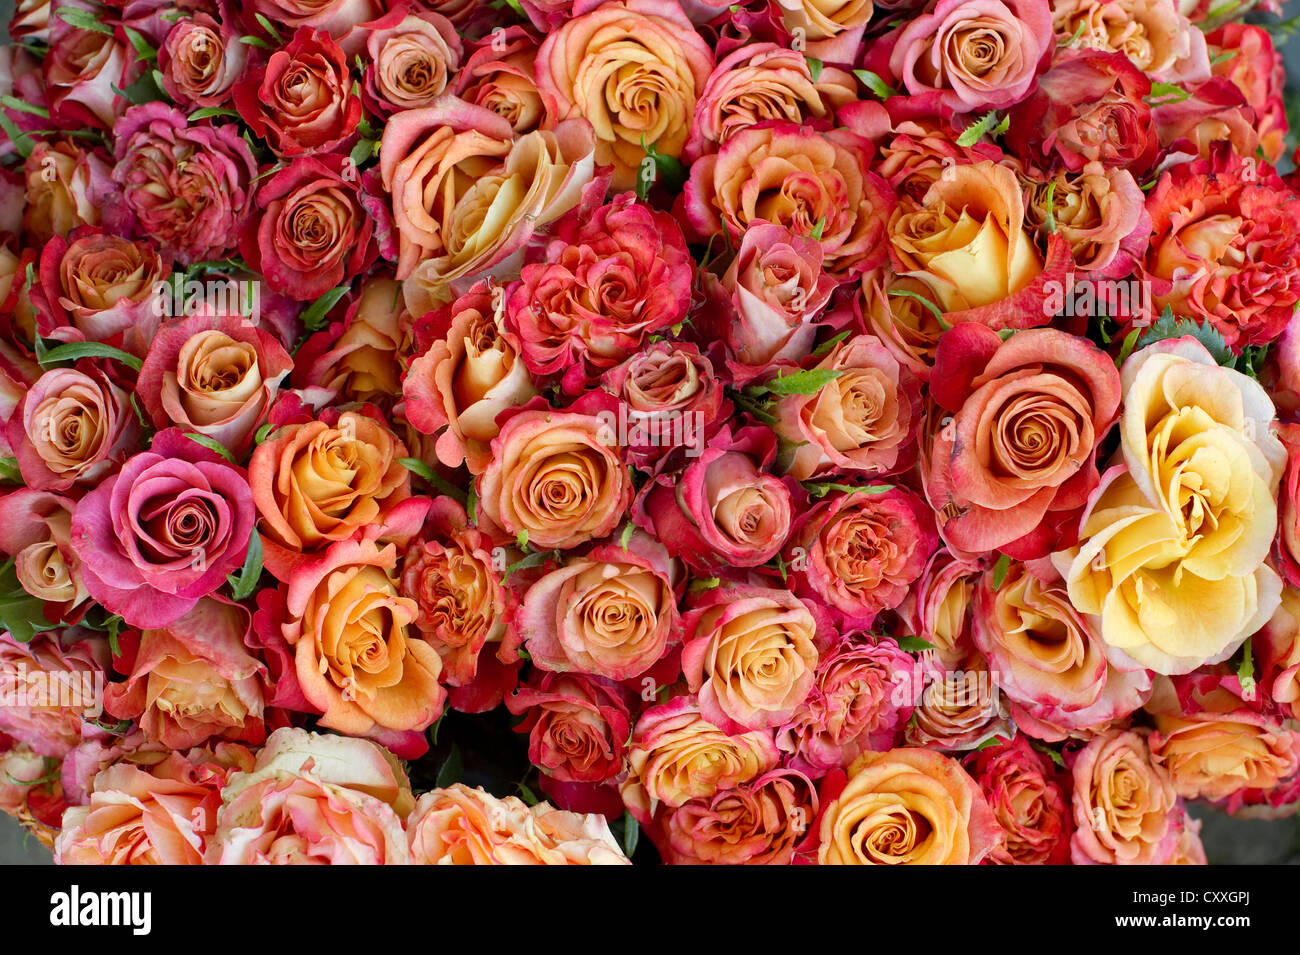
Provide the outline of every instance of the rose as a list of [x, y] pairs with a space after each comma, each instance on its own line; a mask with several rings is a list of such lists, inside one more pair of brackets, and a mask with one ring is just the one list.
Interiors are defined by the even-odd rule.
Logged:
[[[1104, 170], [1099, 163], [1088, 163], [1079, 174], [1061, 172], [1047, 182], [1036, 182], [1028, 188], [1026, 198], [1026, 221], [1041, 232], [1050, 219], [1056, 231], [1068, 241], [1075, 264], [1082, 270], [1096, 272], [1103, 276], [1126, 276], [1145, 252], [1150, 229], [1144, 196], [1132, 173], [1122, 169]], [[1113, 318], [1121, 319], [1126, 317], [1118, 313]]]
[[627, 750], [628, 776], [618, 785], [628, 812], [643, 825], [649, 824], [661, 805], [674, 809], [692, 799], [709, 798], [715, 793], [750, 781], [775, 768], [780, 758], [769, 731], [753, 731], [730, 735], [702, 716], [699, 704], [692, 696], [681, 696], [646, 709], [636, 723]]
[[907, 630], [932, 644], [941, 656], [956, 658], [964, 655], [961, 647], [969, 633], [970, 612], [979, 566], [975, 560], [956, 556], [941, 546], [928, 561], [921, 575], [898, 610]]
[[544, 673], [506, 698], [506, 706], [512, 714], [525, 716], [515, 729], [529, 735], [529, 761], [557, 779], [568, 782], [601, 783], [621, 773], [626, 743], [632, 730], [629, 712], [617, 689], [600, 678], [581, 673], [571, 674]]
[[1025, 737], [1020, 735], [1010, 742], [1003, 742], [967, 756], [965, 764], [987, 799], [995, 819], [1005, 836], [1003, 843], [994, 849], [987, 860], [990, 864], [1011, 865], [1065, 864], [1069, 850], [1070, 816], [1062, 789], [1047, 757], [1033, 749]]
[[909, 676], [915, 669], [914, 660], [890, 641], [849, 636], [819, 659], [812, 689], [789, 721], [776, 730], [776, 746], [791, 759], [790, 764], [817, 778], [832, 769], [851, 764], [862, 752], [892, 748], [913, 707], [909, 701], [900, 699], [912, 682]]
[[1057, 40], [1063, 42], [1072, 41], [1081, 47], [1093, 50], [1124, 53], [1136, 67], [1155, 80], [1175, 83], [1205, 79], [1210, 71], [1205, 35], [1182, 14], [1174, 0], [1058, 0], [1051, 5], [1052, 24]]
[[140, 76], [142, 62], [128, 52], [125, 42], [112, 32], [75, 28], [61, 18], [56, 18], [50, 37], [51, 46], [42, 64], [45, 83], [45, 95], [52, 122], [56, 127], [73, 128], [84, 126], [112, 131], [124, 105], [112, 88], [126, 89]]
[[1281, 56], [1275, 48], [1269, 33], [1262, 27], [1241, 23], [1226, 23], [1207, 35], [1206, 40], [1211, 56], [1211, 69], [1215, 76], [1226, 77], [1242, 92], [1248, 105], [1255, 111], [1257, 121], [1254, 127], [1266, 160], [1275, 165], [1284, 153], [1284, 139], [1287, 125], [1283, 97], [1285, 73]]
[[328, 390], [336, 400], [373, 404], [387, 411], [401, 395], [401, 364], [410, 326], [410, 315], [403, 304], [400, 284], [383, 272], [372, 272], [362, 278], [359, 293], [347, 307], [343, 322], [335, 322], [328, 329], [309, 338], [296, 355], [293, 382], [299, 388], [321, 387]]
[[620, 680], [636, 677], [655, 664], [678, 637], [679, 622], [674, 591], [679, 575], [662, 544], [635, 534], [625, 547], [605, 546], [595, 548], [585, 556], [571, 558], [530, 585], [514, 615], [510, 646], [525, 645], [535, 667], [556, 672], [574, 671]]
[[156, 741], [173, 750], [187, 749], [215, 738], [259, 744], [265, 739], [264, 704], [268, 684], [266, 667], [247, 648], [251, 616], [244, 607], [205, 597], [182, 617], [163, 628], [144, 630], [135, 646], [125, 647], [116, 664], [128, 676], [125, 682], [111, 684], [105, 694], [105, 710], [116, 718], [136, 721], [149, 741]]
[[72, 546], [81, 562], [83, 580], [92, 597], [136, 628], [164, 627], [192, 609], [200, 598], [213, 592], [244, 562], [255, 517], [252, 496], [243, 469], [230, 464], [173, 428], [155, 434], [150, 451], [141, 451], [126, 461], [119, 473], [110, 476], [79, 500], [72, 521]]
[[207, 864], [407, 864], [409, 855], [401, 821], [414, 805], [409, 783], [398, 761], [372, 742], [285, 728], [273, 733], [249, 770], [231, 775], [222, 791], [223, 804], [216, 815], [216, 825], [207, 850]]
[[1115, 420], [1120, 398], [1120, 377], [1108, 355], [1088, 341], [1056, 329], [1026, 329], [1003, 341], [986, 326], [970, 323], [957, 326], [940, 339], [931, 395], [950, 414], [933, 440], [923, 473], [927, 498], [935, 509], [941, 535], [955, 549], [976, 553], [997, 548], [1021, 558], [1042, 557], [1063, 537], [1070, 544], [1070, 527], [1097, 482], [1096, 449]]
[[[28, 824], [35, 821], [29, 808], [33, 793], [39, 793], [42, 786], [48, 785], [46, 759], [24, 744], [16, 744], [6, 737], [0, 740], [0, 810], [22, 823], [26, 831], [32, 831], [33, 827]], [[52, 849], [51, 843], [41, 838], [42, 844]]]
[[1094, 51], [1084, 51], [1059, 61], [1041, 77], [1032, 93], [1009, 112], [1010, 122], [1005, 140], [1013, 154], [1047, 171], [1057, 164], [1076, 174], [1090, 163], [1100, 163], [1105, 169], [1124, 168], [1139, 177], [1150, 169], [1159, 148], [1151, 110], [1145, 99], [1151, 92], [1151, 81], [1123, 54]]
[[44, 242], [54, 235], [65, 236], [78, 225], [97, 225], [101, 220], [101, 208], [107, 195], [115, 190], [110, 180], [111, 166], [100, 152], [84, 150], [67, 141], [53, 143], [38, 139], [24, 165], [26, 188], [26, 203], [22, 211], [22, 227], [36, 242]]
[[790, 491], [780, 479], [767, 472], [776, 458], [776, 437], [769, 429], [750, 425], [735, 431], [725, 424], [704, 449], [679, 475], [661, 475], [639, 499], [633, 521], [665, 544], [668, 550], [701, 574], [728, 565], [747, 567], [762, 565], [778, 553], [789, 532], [792, 508]]
[[1170, 864], [1175, 865], [1208, 865], [1206, 854], [1199, 835], [1202, 825], [1202, 821], [1193, 817], [1188, 813], [1184, 812], [1181, 820], [1182, 824], [1178, 842]]
[[840, 55], [840, 59], [851, 58], [854, 47], [848, 44], [826, 45], [817, 42], [832, 39], [859, 41], [865, 26], [875, 11], [875, 5], [869, 0], [779, 0], [775, 6], [779, 8], [783, 25], [793, 34], [798, 30], [803, 30], [806, 37], [814, 43], [818, 52], [848, 52], [848, 57]]
[[1151, 675], [1144, 669], [1120, 669], [1107, 663], [1106, 650], [1090, 622], [1071, 605], [1063, 581], [1049, 568], [1013, 562], [995, 590], [992, 570], [983, 575], [975, 596], [972, 638], [995, 671], [1000, 689], [1008, 695], [1017, 724], [1044, 739], [1057, 734], [1043, 732], [1039, 723], [1049, 723], [1063, 737], [1065, 730], [1082, 730], [1126, 718], [1145, 702], [1151, 691]]
[[1165, 864], [1177, 845], [1176, 794], [1167, 772], [1152, 761], [1147, 742], [1142, 733], [1115, 727], [1096, 736], [1076, 755], [1072, 768], [1073, 783], [1072, 806], [1076, 829], [1071, 839], [1072, 864]]
[[745, 729], [761, 729], [785, 724], [811, 692], [818, 662], [817, 622], [807, 606], [789, 591], [763, 587], [725, 584], [706, 592], [683, 617], [682, 669], [691, 691], [698, 694], [702, 716], [720, 726], [738, 725]]
[[1120, 422], [1121, 458], [1103, 478], [1085, 510], [1079, 532], [1080, 546], [1052, 555], [1067, 583], [1070, 601], [1081, 613], [1095, 615], [1111, 660], [1133, 662], [1165, 674], [1183, 673], [1226, 658], [1267, 620], [1280, 601], [1281, 580], [1265, 563], [1277, 526], [1275, 492], [1285, 461], [1285, 450], [1268, 429], [1275, 410], [1261, 385], [1242, 374], [1219, 366], [1202, 345], [1189, 337], [1150, 345], [1127, 360], [1123, 370], [1124, 407]]
[[147, 241], [132, 241], [104, 233], [99, 227], [79, 226], [70, 233], [67, 241], [56, 235], [40, 250], [38, 281], [31, 289], [32, 305], [37, 309], [37, 330], [42, 336], [62, 341], [100, 341], [142, 356], [161, 322], [154, 295], [159, 285], [170, 276], [170, 258], [159, 253]]
[[1279, 606], [1270, 619], [1252, 638], [1252, 650], [1260, 666], [1259, 685], [1264, 689], [1265, 698], [1273, 701], [1283, 715], [1293, 719], [1300, 719], [1300, 592], [1293, 586], [1284, 586], [1282, 592]]
[[920, 384], [873, 335], [852, 337], [836, 344], [814, 368], [840, 373], [813, 395], [792, 394], [778, 399], [776, 434], [797, 446], [787, 472], [798, 480], [859, 472], [871, 477], [905, 470], [914, 459], [917, 433], [922, 414]]
[[903, 735], [908, 745], [951, 751], [975, 749], [999, 737], [1010, 738], [1015, 731], [987, 661], [979, 653], [972, 651], [950, 662], [939, 656], [924, 659], [909, 689], [916, 701], [916, 707]]
[[367, 270], [377, 257], [373, 219], [362, 207], [367, 197], [357, 183], [358, 178], [349, 158], [328, 155], [303, 156], [259, 184], [255, 209], [240, 231], [240, 249], [251, 269], [264, 276], [271, 290], [299, 301], [313, 301], [332, 288], [350, 283], [355, 276]]
[[[519, 267], [522, 251], [535, 231], [577, 206], [583, 188], [593, 177], [595, 140], [590, 125], [580, 121], [561, 123], [552, 130], [530, 132], [516, 139], [509, 121], [486, 109], [446, 96], [434, 107], [401, 111], [388, 119], [381, 142], [380, 165], [383, 187], [391, 194], [393, 217], [399, 240], [398, 278], [408, 280], [403, 292], [412, 315], [421, 315], [461, 293], [468, 282], [494, 267], [507, 272]], [[486, 215], [496, 201], [507, 204]]]
[[520, 282], [512, 287], [506, 301], [506, 320], [519, 339], [522, 359], [534, 376], [561, 374], [566, 393], [579, 394], [608, 368], [618, 364], [644, 344], [647, 338], [683, 321], [690, 305], [693, 267], [682, 233], [672, 216], [637, 202], [633, 193], [623, 193], [588, 216], [571, 215], [557, 223], [543, 261], [523, 266]]
[[301, 25], [286, 46], [272, 53], [265, 63], [248, 70], [233, 88], [233, 102], [243, 121], [281, 158], [335, 151], [353, 138], [362, 113], [361, 99], [352, 93], [353, 82], [344, 51], [328, 34]]
[[735, 318], [723, 315], [717, 333], [737, 362], [752, 369], [751, 374], [766, 370], [774, 362], [803, 359], [810, 351], [817, 334], [816, 317], [823, 311], [836, 287], [835, 279], [822, 269], [824, 254], [820, 243], [781, 226], [754, 219], [745, 229], [736, 255], [721, 281], [735, 310]]
[[897, 360], [922, 382], [929, 382], [938, 340], [947, 322], [942, 323], [938, 305], [931, 299], [936, 298], [924, 282], [916, 278], [896, 275], [891, 269], [884, 268], [863, 273], [859, 293], [855, 296], [853, 306], [866, 332], [875, 335]]
[[1259, 143], [1255, 114], [1247, 104], [1241, 91], [1227, 78], [1215, 77], [1186, 89], [1187, 96], [1177, 102], [1162, 102], [1151, 111], [1160, 144], [1182, 151], [1208, 157], [1216, 142], [1227, 141], [1236, 154], [1254, 159]]
[[513, 537], [523, 536], [534, 549], [569, 548], [606, 536], [614, 529], [632, 500], [629, 474], [605, 439], [605, 423], [595, 415], [524, 409], [509, 417], [491, 444], [492, 457], [486, 469], [476, 479], [480, 515]]
[[141, 762], [121, 761], [107, 767], [94, 776], [88, 804], [68, 808], [54, 850], [58, 864], [89, 865], [199, 865], [212, 835], [221, 801], [220, 788], [230, 772], [252, 766], [252, 757], [243, 747], [224, 745], [216, 753], [195, 749], [187, 753], [173, 752]]
[[1153, 761], [1167, 771], [1179, 795], [1219, 803], [1227, 802], [1230, 811], [1249, 796], [1270, 793], [1300, 769], [1300, 734], [1280, 720], [1255, 710], [1239, 693], [1224, 686], [1198, 688], [1194, 677], [1174, 682], [1162, 677], [1146, 710], [1152, 713], [1155, 729], [1148, 740]]
[[414, 601], [398, 594], [392, 575], [397, 563], [397, 548], [391, 544], [379, 549], [372, 540], [334, 542], [319, 560], [297, 566], [286, 589], [288, 620], [282, 625], [283, 636], [294, 650], [297, 676], [307, 700], [322, 712], [319, 725], [353, 735], [426, 729], [441, 715], [447, 692], [437, 683], [443, 667], [434, 647], [408, 630], [419, 609]]
[[221, 15], [217, 20], [206, 13], [198, 12], [187, 18], [179, 20], [171, 27], [158, 51], [158, 62], [163, 88], [173, 101], [200, 108], [222, 106], [230, 99], [234, 85], [244, 72], [250, 47], [239, 40], [230, 18], [228, 4], [221, 2], [217, 5]]
[[1238, 347], [1271, 341], [1281, 333], [1300, 299], [1300, 282], [1291, 266], [1300, 211], [1300, 199], [1282, 185], [1270, 166], [1242, 161], [1227, 143], [1212, 147], [1210, 156], [1173, 166], [1147, 196], [1147, 210], [1155, 227], [1145, 259], [1139, 264], [1138, 277], [1151, 283], [1153, 308], [1209, 320], [1230, 345]]
[[702, 447], [705, 430], [723, 415], [725, 398], [720, 381], [715, 375], [712, 362], [691, 342], [661, 341], [649, 345], [603, 375], [601, 382], [602, 389], [618, 399], [628, 424], [625, 447], [630, 458], [644, 469], [671, 453], [679, 437], [689, 450]]
[[853, 491], [838, 493], [808, 509], [791, 535], [783, 557], [792, 568], [789, 576], [797, 594], [823, 603], [831, 616], [847, 626], [870, 626], [879, 612], [899, 606], [938, 544], [930, 511], [916, 495], [898, 487], [881, 492]]
[[690, 225], [703, 237], [723, 233], [737, 244], [752, 221], [762, 219], [817, 242], [823, 250], [825, 270], [839, 281], [846, 281], [883, 262], [885, 250], [881, 240], [895, 201], [885, 181], [867, 168], [873, 150], [870, 142], [847, 129], [825, 132], [783, 121], [771, 121], [736, 132], [714, 155], [705, 156], [692, 164], [685, 194], [685, 214]]
[[[1042, 306], [1045, 267], [1049, 276], [1064, 267], [1065, 249], [1063, 238], [1051, 238], [1046, 266], [1024, 226], [1024, 201], [1014, 173], [1006, 166], [988, 160], [954, 166], [932, 186], [920, 202], [904, 197], [890, 219], [889, 236], [896, 271], [921, 281], [942, 312], [972, 311], [968, 318], [999, 329], [1032, 327], [1048, 323], [1050, 316]], [[949, 318], [947, 324], [953, 325], [964, 319]]]
[[371, 30], [366, 37], [366, 49], [370, 62], [365, 72], [365, 92], [368, 105], [383, 116], [401, 110], [431, 106], [448, 86], [449, 77], [457, 72], [461, 57], [461, 42], [452, 23], [439, 13], [421, 12], [405, 16], [393, 26]]
[[254, 450], [248, 466], [254, 504], [260, 517], [266, 567], [282, 581], [291, 578], [294, 567], [323, 552], [331, 543], [375, 534], [378, 539], [412, 536], [424, 512], [411, 497], [410, 474], [399, 461], [406, 456], [406, 448], [387, 427], [370, 417], [354, 412], [342, 412], [326, 421], [291, 422], [273, 432]]
[[442, 657], [444, 682], [456, 687], [472, 683], [478, 670], [480, 652], [487, 643], [500, 641], [505, 631], [506, 597], [491, 539], [469, 524], [467, 513], [450, 498], [440, 497], [433, 502], [422, 535], [411, 542], [405, 554], [399, 586], [400, 595], [414, 600], [418, 610], [413, 624]]
[[6, 433], [25, 483], [36, 490], [66, 491], [75, 484], [92, 485], [103, 480], [134, 445], [139, 434], [128, 394], [91, 361], [83, 360], [73, 367], [52, 369], [44, 373], [20, 399], [7, 424]]
[[864, 753], [849, 767], [847, 785], [822, 811], [818, 863], [824, 865], [916, 864], [977, 865], [1000, 843], [1000, 829], [978, 785], [956, 762], [940, 754], [917, 748], [898, 748], [883, 752]]
[[293, 360], [274, 336], [251, 325], [244, 318], [228, 315], [198, 314], [169, 323], [153, 338], [137, 380], [136, 395], [157, 429], [174, 425], [213, 439], [241, 458], [278, 392], [279, 383], [293, 369]]
[[882, 42], [883, 49], [889, 51], [888, 69], [914, 97], [937, 90], [944, 105], [959, 113], [1006, 108], [1028, 95], [1054, 44], [1051, 6], [1044, 0], [941, 0], [933, 8], [910, 19]]
[[73, 500], [45, 491], [25, 487], [0, 496], [0, 550], [14, 559], [14, 572], [22, 589], [43, 602], [46, 616], [57, 621], [75, 623], [81, 616], [89, 596], [81, 577], [80, 563], [71, 545], [71, 518], [75, 506]]
[[352, 29], [373, 20], [384, 12], [384, 8], [374, 0], [255, 0], [254, 6], [258, 12], [273, 21], [294, 28], [309, 26], [328, 33], [335, 38], [347, 38]]
[[780, 865], [790, 864], [799, 848], [811, 838], [810, 827], [817, 814], [818, 800], [813, 783], [799, 771], [783, 768], [769, 772], [751, 782], [720, 791], [707, 798], [698, 798], [666, 813], [661, 825], [664, 832], [662, 853], [669, 864]]
[[448, 788], [436, 789], [421, 796], [407, 823], [411, 857], [414, 864], [487, 865], [624, 865], [630, 863], [619, 848], [602, 816], [561, 811], [544, 802], [530, 808], [514, 795], [499, 799], [483, 791], [458, 783]]
[[6, 705], [0, 707], [0, 731], [29, 746], [42, 756], [62, 758], [82, 740], [83, 719], [99, 717], [105, 665], [108, 661], [107, 646], [100, 640], [74, 640], [75, 631], [58, 630], [39, 633], [26, 643], [20, 643], [6, 631], [0, 631], [0, 689]]
[[476, 51], [471, 54], [455, 77], [455, 95], [466, 102], [488, 109], [506, 119], [517, 135], [527, 133], [543, 125], [546, 115], [541, 96], [536, 87], [534, 66], [538, 45], [521, 25], [510, 25], [499, 32], [490, 32]]
[[880, 154], [874, 169], [889, 182], [897, 194], [919, 201], [934, 183], [952, 166], [985, 160], [1000, 161], [1003, 157], [1001, 151], [982, 140], [969, 147], [958, 145], [965, 127], [961, 117], [945, 106], [933, 94], [922, 98], [891, 97], [883, 104], [861, 100], [842, 107], [838, 114], [841, 120], [878, 144]]
[[589, 121], [597, 134], [596, 161], [614, 166], [613, 187], [620, 191], [634, 187], [648, 144], [659, 153], [675, 158], [681, 155], [698, 98], [714, 66], [714, 56], [675, 0], [630, 0], [600, 3], [589, 0], [574, 6], [572, 17], [544, 40], [536, 59], [536, 83], [553, 123], [579, 116]]
[[256, 161], [234, 125], [198, 126], [190, 124], [187, 115], [163, 102], [152, 102], [129, 108], [115, 126], [116, 162], [112, 175], [121, 192], [119, 201], [140, 231], [174, 253], [177, 261], [185, 265], [222, 257], [237, 244], [239, 226], [247, 213], [252, 196], [252, 181], [256, 173]]
[[718, 62], [701, 93], [694, 111], [689, 138], [682, 157], [689, 162], [714, 152], [737, 131], [767, 120], [782, 119], [795, 123], [828, 118], [835, 110], [856, 98], [856, 84], [849, 73], [831, 66], [824, 66], [815, 83], [806, 57], [800, 51], [788, 49], [773, 43], [753, 42], [736, 49]]
[[499, 432], [495, 419], [504, 409], [522, 405], [538, 393], [520, 356], [519, 338], [503, 324], [503, 315], [492, 307], [498, 288], [485, 280], [450, 305], [441, 307], [427, 324], [434, 343], [412, 363], [403, 382], [406, 417], [419, 432], [439, 435], [435, 446], [440, 461], [453, 468], [465, 463], [473, 474], [482, 473], [490, 459], [490, 444]]

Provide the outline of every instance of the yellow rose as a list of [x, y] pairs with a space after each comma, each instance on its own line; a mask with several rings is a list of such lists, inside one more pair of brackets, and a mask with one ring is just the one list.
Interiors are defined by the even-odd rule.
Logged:
[[1082, 520], [1079, 546], [1052, 556], [1067, 582], [1070, 601], [1082, 612], [1090, 615], [1112, 654], [1164, 674], [1179, 674], [1225, 659], [1267, 621], [1280, 602], [1281, 580], [1264, 562], [1277, 529], [1276, 494], [1286, 451], [1268, 428], [1275, 410], [1263, 388], [1251, 378], [1217, 365], [1205, 348], [1189, 337], [1155, 344], [1132, 357], [1124, 366], [1120, 467], [1110, 468]]

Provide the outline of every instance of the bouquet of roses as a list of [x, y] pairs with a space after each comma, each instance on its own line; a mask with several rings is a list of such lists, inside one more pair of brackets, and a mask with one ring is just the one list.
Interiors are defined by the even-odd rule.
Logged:
[[1300, 183], [1277, 172], [1287, 136], [1281, 59], [1243, 0], [628, 0], [19, 0], [0, 73], [0, 721], [0, 803], [68, 863], [627, 863], [631, 856], [677, 864], [1137, 864], [1205, 861], [1189, 802], [1276, 818], [1300, 805]]

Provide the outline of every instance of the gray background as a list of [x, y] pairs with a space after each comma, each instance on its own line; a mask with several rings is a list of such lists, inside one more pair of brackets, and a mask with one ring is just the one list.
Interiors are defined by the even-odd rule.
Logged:
[[[1195, 807], [1192, 812], [1203, 820], [1202, 836], [1211, 864], [1300, 864], [1300, 822], [1295, 819], [1276, 821], [1233, 819], [1210, 809]], [[8, 816], [0, 814], [0, 864], [52, 864], [50, 853]], [[1293, 111], [1289, 104], [1300, 103], [1300, 38], [1293, 38], [1281, 47], [1287, 66], [1288, 115], [1293, 128], [1300, 125], [1300, 110]], [[7, 25], [13, 9], [13, 0], [0, 0], [0, 24]], [[1284, 172], [1291, 169], [1289, 156], [1296, 143], [1293, 134], [1289, 139], [1288, 157], [1281, 165]], [[0, 42], [7, 42], [7, 32], [0, 31]], [[1275, 36], [1275, 43], [1285, 38]]]

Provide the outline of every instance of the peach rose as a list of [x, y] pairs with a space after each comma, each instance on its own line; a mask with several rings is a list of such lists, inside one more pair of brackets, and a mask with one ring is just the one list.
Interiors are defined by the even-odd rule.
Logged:
[[630, 0], [600, 3], [584, 0], [574, 5], [572, 18], [545, 39], [536, 58], [537, 84], [552, 123], [579, 116], [589, 121], [597, 136], [596, 162], [614, 165], [613, 187], [620, 192], [634, 187], [648, 146], [669, 157], [681, 156], [700, 94], [714, 66], [714, 56], [675, 0]]
[[1082, 48], [1123, 53], [1141, 70], [1156, 80], [1177, 83], [1202, 80], [1210, 77], [1210, 66], [1205, 35], [1188, 20], [1174, 0], [1055, 0], [1051, 5], [1052, 26], [1058, 41], [1066, 42], [1072, 39]]
[[365, 74], [367, 102], [384, 114], [432, 105], [448, 86], [450, 76], [458, 69], [462, 52], [460, 39], [453, 24], [440, 14], [431, 12], [410, 13], [394, 26], [371, 30], [366, 37], [366, 50], [370, 61]]
[[409, 854], [401, 820], [414, 806], [410, 786], [398, 760], [381, 747], [368, 741], [312, 733], [286, 727], [273, 733], [252, 767], [231, 776], [222, 791], [222, 803], [207, 850], [207, 864], [408, 864]]
[[529, 734], [529, 761], [551, 777], [565, 782], [602, 783], [621, 774], [631, 726], [625, 695], [617, 686], [600, 677], [583, 674], [538, 673], [536, 678], [518, 689], [504, 701], [510, 713], [524, 718], [516, 727], [517, 732]]
[[[111, 165], [101, 153], [84, 150], [68, 141], [54, 142], [38, 140], [24, 164], [26, 187], [26, 203], [23, 209], [23, 228], [35, 241], [44, 242], [54, 235], [65, 236], [78, 225], [99, 225], [102, 214], [101, 209], [106, 196], [115, 190], [110, 178]], [[46, 171], [53, 170], [53, 179]]]
[[429, 321], [433, 344], [412, 363], [403, 382], [406, 417], [419, 432], [439, 435], [436, 447], [439, 460], [451, 468], [465, 463], [473, 474], [481, 474], [491, 459], [490, 444], [499, 432], [495, 420], [502, 410], [524, 404], [538, 393], [519, 354], [519, 339], [504, 325], [502, 312], [493, 305], [498, 293], [504, 303], [504, 290], [489, 280], [477, 284], [453, 304], [440, 308]]
[[517, 134], [529, 133], [545, 123], [546, 112], [536, 85], [534, 67], [538, 44], [521, 25], [512, 25], [499, 32], [489, 33], [480, 47], [467, 59], [455, 78], [455, 94], [468, 103], [486, 108], [504, 118]]
[[977, 561], [955, 556], [945, 548], [940, 548], [928, 561], [921, 575], [898, 610], [907, 627], [907, 632], [915, 634], [933, 645], [940, 655], [955, 661], [964, 652], [959, 649], [969, 634], [972, 601], [980, 568]]
[[222, 105], [229, 101], [233, 87], [244, 71], [251, 47], [240, 40], [227, 3], [222, 0], [218, 4], [220, 20], [204, 12], [196, 12], [190, 17], [179, 20], [171, 27], [158, 51], [158, 61], [164, 90], [174, 101], [202, 108]]
[[[1132, 173], [1125, 169], [1106, 169], [1098, 163], [1090, 163], [1077, 173], [1061, 172], [1047, 182], [1036, 182], [1029, 188], [1026, 200], [1026, 222], [1041, 231], [1046, 230], [1049, 211], [1056, 230], [1069, 242], [1074, 261], [1081, 270], [1098, 272], [1104, 275], [1126, 275], [1144, 250], [1149, 230], [1144, 196]], [[1049, 192], [1052, 206], [1048, 210]]]
[[491, 445], [492, 459], [476, 481], [481, 515], [513, 537], [520, 537], [535, 549], [568, 548], [606, 536], [614, 529], [630, 504], [632, 490], [629, 476], [615, 449], [605, 443], [607, 429], [601, 418], [593, 415], [525, 409], [508, 419]]
[[979, 787], [956, 762], [934, 751], [912, 748], [898, 748], [883, 752], [864, 753], [849, 768], [847, 785], [822, 813], [818, 862], [823, 865], [929, 864], [940, 865], [977, 865], [1001, 842], [1001, 831]]
[[941, 322], [937, 297], [922, 279], [894, 274], [893, 269], [883, 268], [864, 273], [854, 301], [854, 307], [866, 332], [877, 337], [898, 361], [922, 382], [929, 382], [939, 339], [946, 323]]
[[0, 631], [0, 689], [5, 705], [0, 706], [0, 732], [28, 745], [40, 755], [62, 758], [82, 740], [84, 722], [102, 715], [105, 672], [109, 656], [106, 640], [93, 638], [76, 641], [76, 635], [87, 631], [71, 628], [37, 633], [29, 642], [20, 643], [6, 631]]
[[1015, 730], [1007, 715], [1007, 708], [986, 660], [978, 652], [970, 652], [951, 664], [937, 656], [925, 658], [906, 687], [915, 695], [915, 710], [902, 735], [909, 745], [944, 751], [973, 750], [997, 737], [1009, 738]]
[[317, 386], [333, 392], [334, 400], [373, 404], [385, 410], [389, 410], [402, 395], [401, 379], [402, 363], [407, 356], [412, 315], [403, 304], [401, 284], [382, 272], [373, 272], [362, 278], [358, 294], [346, 311], [345, 320], [310, 338], [296, 354], [293, 381], [298, 388]]
[[330, 543], [370, 535], [386, 538], [411, 536], [423, 515], [422, 506], [411, 498], [410, 474], [399, 460], [407, 455], [406, 448], [386, 426], [368, 416], [350, 411], [339, 414], [331, 424], [324, 421], [292, 422], [276, 430], [254, 450], [249, 466], [249, 479], [261, 523], [266, 567], [281, 580], [288, 580], [295, 565], [323, 551]]
[[1177, 845], [1177, 796], [1168, 773], [1153, 762], [1146, 738], [1140, 733], [1116, 727], [1093, 738], [1078, 754], [1072, 768], [1074, 785], [1072, 801], [1076, 829], [1071, 841], [1071, 857], [1074, 864], [1164, 864], [1169, 860]]
[[1269, 618], [1280, 602], [1281, 578], [1265, 563], [1277, 528], [1276, 492], [1285, 462], [1285, 450], [1270, 430], [1275, 408], [1262, 387], [1247, 375], [1219, 366], [1201, 344], [1188, 337], [1150, 345], [1127, 360], [1122, 373], [1124, 399], [1119, 460], [1104, 476], [1082, 517], [1079, 546], [1052, 555], [1067, 584], [1071, 604], [1090, 615], [1113, 660], [1134, 662], [1163, 674], [1183, 673], [1225, 659]]
[[702, 715], [718, 725], [738, 724], [745, 729], [776, 727], [788, 721], [813, 687], [818, 660], [816, 621], [806, 605], [789, 591], [757, 587], [723, 585], [706, 593], [683, 618], [684, 636], [681, 667], [692, 692], [698, 693]]
[[512, 795], [499, 800], [482, 790], [456, 784], [448, 788], [433, 790], [421, 796], [407, 823], [412, 863], [428, 865], [621, 865], [631, 864], [614, 840], [602, 815], [564, 812], [544, 802], [531, 807]]
[[392, 574], [398, 561], [396, 547], [390, 544], [381, 550], [370, 540], [335, 542], [318, 561], [297, 567], [287, 588], [286, 603], [289, 619], [282, 626], [283, 636], [295, 652], [297, 678], [308, 701], [323, 712], [319, 725], [356, 736], [375, 732], [424, 730], [441, 715], [447, 692], [437, 683], [443, 667], [435, 647], [409, 632], [419, 610], [414, 600], [399, 596]]
[[23, 487], [0, 497], [0, 551], [13, 558], [15, 574], [23, 590], [43, 602], [46, 615], [60, 621], [75, 622], [81, 617], [89, 595], [81, 575], [80, 560], [71, 546], [71, 520], [75, 505], [73, 500], [48, 492]]
[[627, 809], [641, 824], [648, 825], [661, 806], [676, 808], [695, 798], [710, 798], [716, 793], [753, 780], [776, 767], [780, 758], [769, 731], [753, 731], [730, 735], [702, 715], [699, 703], [693, 696], [681, 696], [646, 709], [635, 725], [627, 750], [628, 775], [618, 786]]

